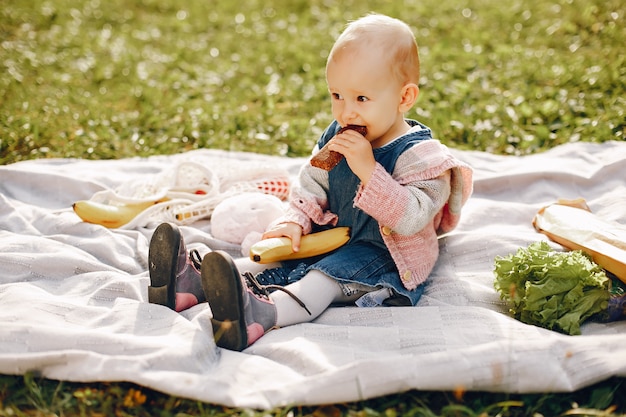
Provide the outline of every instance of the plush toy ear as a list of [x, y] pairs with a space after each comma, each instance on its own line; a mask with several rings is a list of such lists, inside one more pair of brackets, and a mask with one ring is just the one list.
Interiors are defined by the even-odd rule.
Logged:
[[246, 235], [241, 243], [241, 253], [243, 257], [249, 257], [251, 247], [262, 239], [262, 233], [255, 231], [251, 231]]

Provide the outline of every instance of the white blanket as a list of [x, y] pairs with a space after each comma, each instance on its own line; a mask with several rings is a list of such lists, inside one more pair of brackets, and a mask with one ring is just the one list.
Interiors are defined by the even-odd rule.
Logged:
[[[74, 201], [90, 198], [95, 192], [159, 174], [183, 158], [229, 159], [234, 162], [266, 160], [285, 167], [294, 177], [305, 159], [203, 150], [178, 155], [105, 161], [65, 159], [28, 161], [0, 167], [0, 373], [20, 375], [31, 370], [49, 378], [71, 381], [130, 381], [170, 394], [228, 406], [266, 408], [292, 404], [317, 404], [352, 401], [408, 390], [480, 390], [517, 393], [573, 391], [613, 376], [626, 377], [626, 321], [607, 324], [586, 323], [582, 336], [567, 336], [521, 323], [507, 316], [507, 309], [492, 286], [494, 259], [545, 237], [534, 230], [530, 222], [538, 209], [561, 198], [584, 197], [595, 214], [626, 225], [626, 142], [612, 142], [601, 144], [575, 143], [527, 157], [507, 157], [478, 152], [454, 152], [475, 169], [475, 191], [456, 230], [440, 240], [441, 256], [417, 308], [331, 308], [313, 322], [272, 331], [242, 353], [216, 349], [212, 338], [209, 307], [205, 303], [180, 314], [147, 302], [147, 248], [154, 227], [114, 230], [81, 222], [70, 208]], [[208, 221], [181, 228], [188, 243], [237, 252], [239, 248], [211, 238]]]

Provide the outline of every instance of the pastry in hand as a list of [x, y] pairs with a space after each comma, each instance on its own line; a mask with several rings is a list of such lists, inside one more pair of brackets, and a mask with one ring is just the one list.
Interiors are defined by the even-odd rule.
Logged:
[[[329, 171], [333, 169], [344, 157], [341, 153], [328, 149], [329, 144], [327, 143], [310, 161], [311, 165]], [[367, 129], [365, 126], [355, 125], [347, 125], [339, 130], [337, 134], [343, 133], [347, 130], [354, 130], [364, 136], [367, 134]]]

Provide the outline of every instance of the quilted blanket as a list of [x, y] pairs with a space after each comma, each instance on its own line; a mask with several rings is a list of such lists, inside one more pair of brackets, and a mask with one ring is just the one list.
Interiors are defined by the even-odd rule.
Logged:
[[[453, 150], [455, 155], [475, 168], [475, 190], [456, 229], [440, 239], [440, 257], [417, 307], [332, 307], [313, 322], [273, 330], [242, 353], [217, 349], [212, 338], [209, 306], [205, 303], [180, 313], [147, 302], [147, 253], [155, 222], [117, 230], [82, 222], [70, 208], [74, 202], [134, 182], [149, 181], [182, 161], [202, 161], [206, 166], [266, 162], [283, 168], [294, 178], [305, 159], [212, 150], [200, 150], [174, 155], [102, 161], [55, 159], [26, 161], [0, 167], [0, 373], [18, 375], [28, 372], [66, 381], [129, 381], [173, 395], [229, 406], [267, 408], [293, 404], [308, 405], [352, 401], [409, 390], [479, 390], [516, 393], [573, 391], [613, 376], [626, 377], [626, 321], [608, 323], [586, 322], [580, 336], [568, 336], [522, 323], [508, 316], [508, 309], [493, 288], [494, 259], [547, 237], [535, 231], [531, 222], [538, 209], [562, 198], [584, 198], [594, 213], [606, 219], [626, 224], [626, 142], [608, 142], [603, 144], [573, 143], [531, 156], [500, 156], [481, 152]], [[211, 235], [211, 221], [204, 219], [181, 227], [188, 246], [227, 250], [236, 256], [241, 248]]]

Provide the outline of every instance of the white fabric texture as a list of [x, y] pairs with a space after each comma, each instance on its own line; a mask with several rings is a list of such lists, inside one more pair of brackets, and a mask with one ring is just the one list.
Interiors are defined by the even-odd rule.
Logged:
[[[20, 375], [31, 370], [49, 378], [71, 381], [130, 381], [174, 395], [236, 407], [270, 408], [293, 404], [320, 404], [358, 400], [408, 390], [481, 390], [517, 393], [573, 391], [613, 376], [626, 377], [626, 322], [584, 324], [581, 336], [567, 336], [521, 323], [507, 316], [507, 308], [493, 288], [494, 258], [547, 238], [534, 230], [531, 221], [538, 209], [561, 198], [585, 198], [594, 214], [626, 225], [626, 142], [610, 142], [602, 144], [576, 143], [560, 146], [544, 153], [523, 157], [501, 156], [481, 152], [454, 151], [455, 155], [475, 168], [475, 190], [455, 231], [440, 239], [441, 255], [417, 307], [332, 307], [314, 321], [271, 331], [243, 353], [216, 349], [212, 338], [209, 306], [205, 303], [179, 314], [164, 307], [147, 303], [147, 252], [154, 225], [116, 230], [81, 222], [71, 209], [72, 203], [135, 181], [150, 181], [185, 159], [216, 165], [266, 162], [285, 169], [293, 180], [305, 159], [203, 150], [176, 155], [103, 161], [60, 159], [26, 161], [0, 167], [0, 373]], [[240, 247], [212, 238], [209, 221], [204, 220], [180, 227], [190, 248], [207, 246], [239, 254]]]

